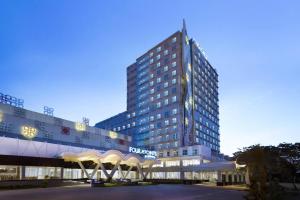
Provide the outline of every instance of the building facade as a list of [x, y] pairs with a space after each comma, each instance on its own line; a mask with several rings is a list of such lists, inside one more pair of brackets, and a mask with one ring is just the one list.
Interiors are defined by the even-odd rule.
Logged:
[[[206, 149], [210, 149], [212, 155], [218, 155], [220, 151], [219, 116], [218, 93], [218, 75], [215, 68], [210, 65], [204, 53], [196, 42], [192, 39], [188, 37], [185, 22], [181, 31], [178, 31], [167, 38], [136, 59], [136, 62], [131, 65], [127, 68], [127, 111], [96, 124], [97, 127], [115, 131], [124, 134], [132, 136], [133, 142], [135, 146], [158, 151], [161, 157], [175, 157], [180, 154], [187, 155], [197, 155], [199, 150], [207, 152]], [[196, 145], [194, 152], [188, 153], [188, 147]]]
[[186, 28], [184, 23], [182, 30], [176, 32], [146, 52], [127, 68], [127, 110], [117, 115], [98, 123], [93, 127], [84, 122], [74, 122], [51, 116], [51, 109], [44, 110], [44, 114], [31, 111], [23, 108], [23, 100], [0, 93], [0, 180], [33, 179], [44, 179], [48, 177], [55, 179], [79, 179], [83, 178], [94, 179], [102, 178], [111, 180], [120, 178], [141, 179], [164, 179], [208, 181], [228, 183], [245, 182], [244, 173], [239, 170], [240, 166], [233, 162], [225, 162], [220, 156], [219, 112], [218, 97], [218, 74], [208, 61], [203, 51], [195, 41], [188, 37]]

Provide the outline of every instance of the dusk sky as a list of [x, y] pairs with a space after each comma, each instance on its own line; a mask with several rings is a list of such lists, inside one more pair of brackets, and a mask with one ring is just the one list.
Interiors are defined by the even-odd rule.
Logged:
[[44, 105], [55, 108], [54, 116], [80, 122], [83, 116], [90, 118], [92, 124], [126, 110], [126, 67], [134, 62], [136, 58], [167, 37], [181, 28], [183, 18], [185, 18], [189, 36], [195, 39], [205, 51], [211, 64], [217, 69], [219, 76], [221, 153], [230, 154], [243, 147], [259, 143], [265, 145], [276, 145], [281, 142], [300, 142], [300, 11], [300, 1], [229, 1], [210, 1], [138, 0], [118, 1], [38, 0], [0, 0], [0, 92], [25, 99], [25, 109], [43, 112]]

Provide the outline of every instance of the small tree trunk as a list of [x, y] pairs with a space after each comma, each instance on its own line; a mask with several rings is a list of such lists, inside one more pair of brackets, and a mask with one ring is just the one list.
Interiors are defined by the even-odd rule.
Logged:
[[293, 181], [293, 185], [295, 190], [299, 190], [298, 189], [296, 185], [296, 176], [294, 174]]

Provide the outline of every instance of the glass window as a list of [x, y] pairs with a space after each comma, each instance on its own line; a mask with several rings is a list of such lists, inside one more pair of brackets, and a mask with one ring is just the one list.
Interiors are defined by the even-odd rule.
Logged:
[[158, 67], [160, 67], [160, 62], [159, 62], [155, 65]]
[[173, 39], [172, 37], [172, 43], [175, 43], [177, 39], [175, 36]]
[[183, 150], [182, 154], [185, 155], [189, 154], [188, 153], [188, 151], [187, 150]]
[[165, 120], [164, 124], [165, 122], [165, 126], [168, 126], [169, 124], [169, 120]]
[[168, 76], [169, 78], [168, 74], [165, 74], [164, 77], [165, 82], [167, 79], [168, 81]]
[[172, 100], [173, 103], [176, 102], [177, 99], [175, 95], [174, 97], [173, 95]]
[[172, 59], [175, 59], [176, 57], [176, 53], [172, 54]]
[[154, 128], [154, 124], [150, 124], [150, 129], [153, 129]]
[[169, 101], [168, 103], [168, 99], [165, 99], [164, 102], [165, 105], [168, 105]]
[[[172, 94], [176, 94], [176, 87], [173, 87], [172, 90]], [[176, 79], [175, 78], [175, 80], [176, 80]]]
[[161, 107], [161, 102], [157, 102], [156, 107], [159, 108]]
[[155, 61], [153, 59], [150, 59], [150, 64], [151, 64]]
[[161, 58], [160, 54], [156, 56], [156, 60], [159, 60]]
[[152, 81], [150, 81], [150, 86], [153, 86], [154, 82]]
[[161, 77], [157, 78], [157, 83], [160, 83], [161, 82], [161, 78], [159, 78]]
[[173, 70], [172, 72], [172, 76], [175, 76], [176, 74], [176, 70]]
[[172, 118], [172, 123], [175, 123], [173, 124], [177, 123], [177, 118]]
[[168, 69], [168, 66], [165, 66], [164, 69], [165, 73]]
[[176, 78], [175, 78], [173, 79], [172, 80], [172, 84], [176, 84]]
[[165, 91], [164, 92], [164, 96], [168, 96], [168, 90], [167, 90]]
[[150, 52], [150, 57], [154, 56], [153, 55], [153, 52]]
[[161, 114], [157, 114], [157, 119], [161, 119]]
[[165, 88], [168, 87], [168, 82], [165, 82], [164, 85]]
[[176, 62], [173, 62], [172, 65], [172, 67], [176, 67]]
[[173, 115], [177, 114], [177, 108], [173, 108], [175, 109], [172, 109], [172, 113]]
[[153, 88], [150, 90], [150, 94], [153, 94], [154, 93], [154, 89]]
[[156, 51], [159, 52], [161, 51], [161, 47], [159, 47], [161, 46], [157, 47]]
[[165, 50], [164, 53], [164, 55], [168, 55], [168, 50]]
[[154, 116], [150, 116], [150, 121], [153, 121], [154, 120]]

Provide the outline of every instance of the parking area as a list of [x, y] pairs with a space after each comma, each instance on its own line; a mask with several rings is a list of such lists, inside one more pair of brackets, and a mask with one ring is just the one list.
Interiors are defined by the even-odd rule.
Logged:
[[51, 188], [28, 189], [0, 191], [0, 199], [11, 200], [21, 199], [24, 200], [54, 200], [98, 200], [102, 199], [109, 200], [119, 199], [126, 200], [152, 200], [156, 199], [167, 200], [218, 200], [222, 199], [239, 200], [243, 199], [244, 192], [219, 188], [215, 186], [215, 188], [198, 185], [170, 185], [167, 184], [163, 185], [137, 186], [106, 187], [100, 188], [92, 188], [87, 185], [81, 186], [61, 187]]

